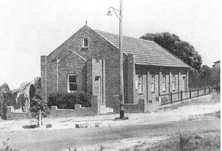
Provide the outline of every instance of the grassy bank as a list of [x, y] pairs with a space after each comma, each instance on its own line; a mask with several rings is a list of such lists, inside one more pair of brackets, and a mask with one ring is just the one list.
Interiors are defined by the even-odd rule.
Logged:
[[201, 105], [212, 104], [219, 103], [220, 101], [220, 93], [214, 92], [213, 91], [210, 95], [210, 99], [208, 96], [203, 96], [198, 98], [194, 98], [191, 100], [185, 100], [181, 102], [170, 105], [162, 106], [159, 110], [175, 109], [177, 109], [184, 106], [195, 105]]
[[139, 146], [136, 146], [138, 147], [133, 149], [136, 150], [155, 151], [219, 151], [220, 149], [220, 130], [208, 130], [210, 131], [194, 132], [178, 133], [172, 136], [168, 139], [162, 141], [158, 143], [152, 145], [151, 147], [144, 149]]

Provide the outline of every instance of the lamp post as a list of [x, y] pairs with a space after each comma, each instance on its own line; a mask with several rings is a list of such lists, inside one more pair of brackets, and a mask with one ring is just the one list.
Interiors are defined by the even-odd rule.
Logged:
[[115, 14], [119, 20], [119, 43], [120, 59], [120, 92], [119, 96], [120, 104], [120, 119], [127, 119], [124, 116], [124, 90], [123, 73], [123, 44], [122, 27], [123, 17], [123, 13], [122, 9], [123, 11], [122, 3], [123, 5], [123, 0], [120, 0], [120, 8], [119, 10], [115, 8], [111, 7], [109, 9], [107, 15], [110, 16], [112, 15], [111, 10], [114, 11]]

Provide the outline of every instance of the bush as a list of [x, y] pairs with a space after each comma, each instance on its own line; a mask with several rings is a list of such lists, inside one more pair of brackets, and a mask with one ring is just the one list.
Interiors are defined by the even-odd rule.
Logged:
[[37, 118], [35, 119], [39, 120], [39, 115], [41, 110], [41, 115], [42, 119], [43, 117], [45, 118], [49, 113], [48, 107], [46, 102], [44, 102], [40, 95], [41, 94], [35, 93], [34, 97], [33, 97], [30, 106], [31, 104], [30, 111], [32, 115], [32, 117]]
[[48, 105], [49, 107], [53, 106], [57, 106], [60, 109], [73, 109], [75, 108], [75, 104], [81, 104], [83, 108], [84, 107], [91, 107], [91, 95], [89, 93], [82, 91], [76, 91], [78, 92], [70, 93], [61, 93], [59, 92], [50, 94], [48, 98]]

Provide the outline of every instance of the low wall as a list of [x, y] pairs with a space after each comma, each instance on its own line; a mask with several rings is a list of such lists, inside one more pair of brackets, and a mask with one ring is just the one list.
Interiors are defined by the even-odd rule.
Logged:
[[[145, 111], [145, 101], [144, 99], [140, 99], [138, 103], [139, 104], [124, 104], [124, 112], [127, 113], [144, 113]], [[120, 111], [120, 106], [119, 95], [115, 95], [114, 97], [113, 108], [113, 112], [115, 113], [119, 113]]]
[[[80, 104], [76, 104], [75, 107], [75, 109], [58, 109], [57, 106], [52, 106], [49, 114], [48, 117], [69, 117], [86, 116], [93, 116], [97, 114], [98, 114], [98, 97], [96, 96], [92, 96], [91, 107], [91, 108], [80, 107], [82, 106]], [[18, 112], [16, 109], [15, 111], [13, 106], [7, 106], [6, 119], [7, 120], [25, 119], [29, 119], [32, 118], [30, 112]]]
[[149, 100], [145, 105], [145, 112], [155, 111], [156, 110], [160, 107], [161, 103], [161, 98], [159, 97], [157, 98], [155, 99], [157, 100], [150, 102]]
[[13, 106], [7, 106], [6, 119], [7, 120], [12, 120], [23, 119], [27, 119], [31, 118], [31, 113], [29, 112], [17, 112], [15, 111]]
[[80, 103], [75, 105], [75, 109], [58, 109], [57, 106], [52, 106], [50, 111], [50, 115], [49, 113], [48, 117], [71, 117], [88, 116], [93, 116], [97, 114], [98, 112], [98, 97], [93, 95], [92, 100], [91, 108], [81, 107]]

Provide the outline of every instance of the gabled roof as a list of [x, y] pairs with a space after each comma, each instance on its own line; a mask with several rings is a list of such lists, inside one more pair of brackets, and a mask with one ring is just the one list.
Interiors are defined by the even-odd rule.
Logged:
[[213, 63], [215, 64], [220, 63], [220, 60], [219, 60], [215, 62]]
[[[191, 67], [175, 56], [173, 55], [167, 50], [162, 47], [156, 43], [155, 42], [146, 40], [138, 39], [126, 36], [123, 36], [123, 52], [126, 54], [134, 54], [135, 56], [135, 63], [137, 64], [146, 65], [159, 66], [176, 67], [180, 67], [191, 68]], [[115, 34], [113, 34], [97, 30], [94, 30], [95, 32], [108, 41], [117, 48], [119, 49], [119, 35]]]

